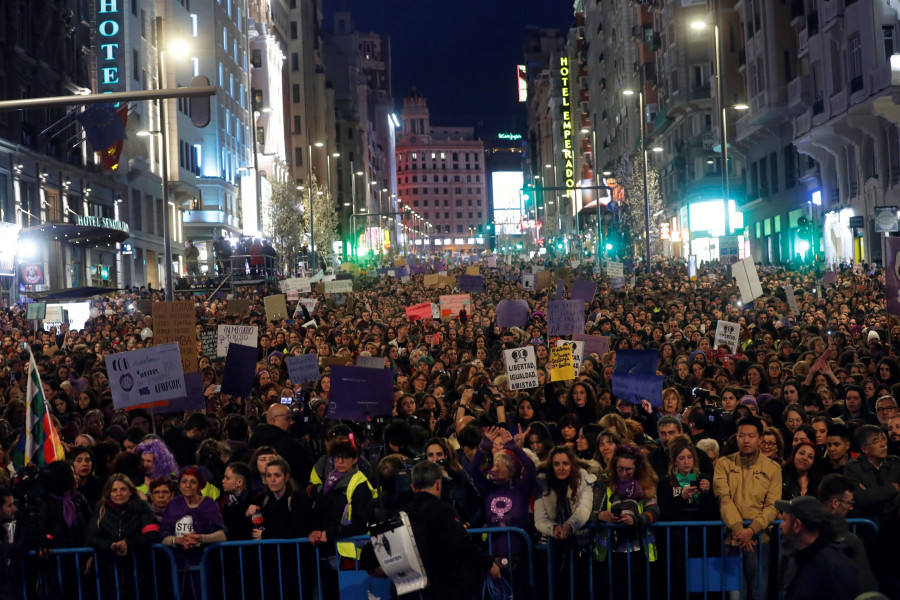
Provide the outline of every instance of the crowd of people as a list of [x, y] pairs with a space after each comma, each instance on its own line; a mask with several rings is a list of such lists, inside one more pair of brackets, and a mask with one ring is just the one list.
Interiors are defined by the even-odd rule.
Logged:
[[[162, 294], [122, 293], [107, 301], [108, 312], [88, 321], [83, 330], [35, 330], [19, 306], [0, 315], [3, 369], [0, 373], [0, 521], [17, 523], [0, 540], [0, 558], [6, 566], [25, 550], [89, 546], [111, 561], [127, 558], [157, 542], [174, 549], [181, 570], [198, 563], [202, 549], [222, 541], [308, 538], [326, 565], [320, 569], [325, 597], [336, 597], [339, 569], [355, 567], [361, 547], [337, 540], [367, 533], [369, 526], [406, 506], [431, 580], [426, 598], [462, 597], [475, 590], [480, 578], [505, 576], [516, 586], [528, 579], [521, 541], [495, 539], [492, 555], [508, 559], [500, 567], [465, 528], [517, 527], [554, 548], [557, 595], [583, 589], [583, 575], [593, 573], [599, 595], [646, 597], [647, 570], [677, 598], [687, 597], [690, 562], [718, 556], [741, 563], [745, 598], [851, 598], [869, 590], [900, 598], [897, 569], [892, 569], [900, 503], [900, 319], [886, 312], [883, 273], [842, 270], [827, 287], [815, 273], [760, 267], [764, 295], [744, 304], [726, 266], [705, 264], [692, 279], [684, 262], [662, 261], [617, 290], [595, 265], [511, 260], [492, 269], [480, 262], [484, 288], [459, 315], [409, 321], [404, 309], [451, 292], [452, 287], [426, 287], [422, 273], [405, 278], [357, 274], [353, 293], [319, 297], [310, 320], [266, 321], [262, 298], [278, 290], [240, 287], [233, 296], [252, 300], [246, 315], [228, 314], [228, 297], [195, 294], [199, 358], [207, 409], [185, 414], [115, 409], [103, 357], [152, 345], [153, 317], [128, 310], [134, 299], [162, 300]], [[548, 303], [561, 288], [522, 289], [522, 275], [534, 267], [550, 269], [568, 291], [574, 279], [597, 281], [596, 297], [585, 305], [585, 333], [610, 337], [609, 352], [584, 356], [575, 380], [553, 381], [549, 373]], [[328, 405], [346, 400], [332, 395], [329, 357], [381, 356], [394, 381], [394, 410], [364, 423], [328, 419]], [[28, 354], [32, 352], [67, 456], [34, 475], [12, 466], [25, 415]], [[245, 398], [221, 394], [224, 359], [203, 355], [199, 334], [223, 324], [259, 325], [256, 373], [252, 393]], [[631, 404], [612, 393], [617, 349], [653, 350], [664, 382], [662, 397]], [[538, 387], [514, 392], [507, 377], [502, 350], [534, 346], [538, 364]], [[318, 382], [299, 384], [289, 380], [285, 357], [316, 353], [322, 366]], [[530, 307], [522, 327], [499, 328], [495, 320], [498, 301], [522, 298]], [[714, 347], [719, 320], [740, 324], [738, 348]], [[659, 535], [658, 523], [721, 521], [723, 526]], [[199, 597], [199, 581], [189, 570], [180, 583], [186, 597]], [[850, 533], [847, 517], [870, 519], [879, 529]], [[14, 597], [18, 576], [5, 572], [0, 598]], [[314, 555], [297, 550], [295, 566], [309, 565]], [[292, 584], [311, 594], [309, 577]], [[451, 278], [466, 271], [459, 265], [446, 267]], [[798, 315], [789, 308], [788, 293], [797, 297]], [[119, 570], [122, 589], [134, 584]]]

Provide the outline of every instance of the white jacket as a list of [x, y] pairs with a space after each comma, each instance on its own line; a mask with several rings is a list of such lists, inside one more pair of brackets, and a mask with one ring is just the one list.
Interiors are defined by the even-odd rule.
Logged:
[[[535, 499], [534, 508], [535, 527], [542, 535], [552, 536], [554, 526], [569, 524], [575, 534], [587, 524], [590, 518], [593, 502], [593, 484], [597, 477], [580, 468], [581, 476], [581, 481], [577, 490], [574, 495], [570, 487], [567, 487], [567, 495], [571, 510], [571, 516], [563, 523], [555, 522], [556, 516], [557, 493], [551, 490], [547, 493], [542, 493]], [[538, 479], [541, 489], [546, 491], [546, 475], [542, 474]]]

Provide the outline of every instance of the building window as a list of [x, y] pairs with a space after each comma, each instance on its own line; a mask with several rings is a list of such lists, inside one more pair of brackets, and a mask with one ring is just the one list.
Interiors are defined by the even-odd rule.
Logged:
[[303, 151], [302, 147], [295, 147], [295, 166], [303, 166]]
[[301, 101], [300, 94], [300, 84], [292, 84], [292, 99], [293, 103], [298, 103]]
[[848, 42], [849, 54], [849, 64], [851, 93], [862, 89], [862, 55], [861, 38], [859, 33], [850, 37]]
[[135, 81], [140, 81], [141, 71], [139, 57], [139, 53], [137, 49], [133, 49], [133, 77]]
[[293, 116], [294, 133], [301, 133], [302, 131], [302, 125], [301, 116]]
[[293, 20], [290, 24], [290, 39], [294, 40], [298, 39], [298, 31], [297, 22]]
[[457, 207], [461, 207], [462, 205], [462, 201], [461, 199], [457, 199], [456, 201], [456, 205]]
[[885, 60], [889, 61], [891, 56], [896, 53], [895, 28], [892, 24], [888, 26], [882, 26], [883, 37], [885, 56]]
[[292, 53], [291, 56], [291, 70], [297, 72], [295, 71], [299, 71], [299, 54], [297, 53]]

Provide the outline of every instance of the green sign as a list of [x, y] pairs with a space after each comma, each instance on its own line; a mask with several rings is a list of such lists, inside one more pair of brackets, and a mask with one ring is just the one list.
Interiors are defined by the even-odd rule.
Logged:
[[499, 133], [498, 136], [499, 139], [514, 140], [521, 140], [523, 135], [515, 133]]

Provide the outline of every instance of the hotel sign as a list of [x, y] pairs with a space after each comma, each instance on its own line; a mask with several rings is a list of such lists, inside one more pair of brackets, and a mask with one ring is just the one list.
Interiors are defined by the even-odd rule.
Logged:
[[564, 180], [566, 189], [564, 195], [575, 200], [575, 172], [573, 146], [573, 139], [571, 99], [569, 86], [570, 78], [569, 58], [561, 55], [559, 72], [560, 77], [562, 104], [562, 152], [565, 176]]
[[76, 218], [76, 225], [83, 226], [98, 227], [116, 230], [130, 233], [130, 229], [128, 224], [124, 222], [104, 217], [87, 216], [77, 215]]
[[98, 65], [98, 82], [99, 92], [106, 93], [125, 90], [120, 75], [120, 69], [123, 55], [122, 16], [120, 9], [120, 0], [97, 0], [97, 34], [99, 42]]

